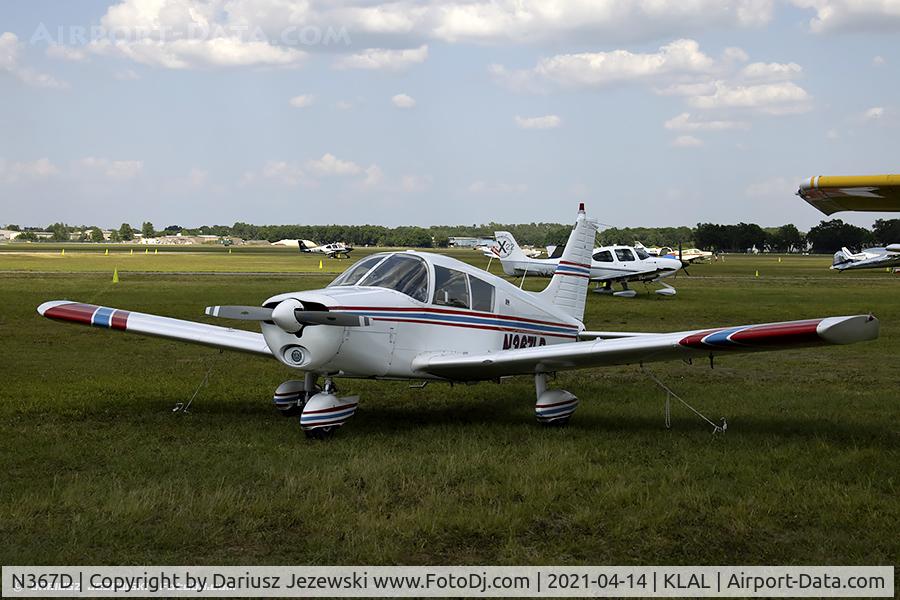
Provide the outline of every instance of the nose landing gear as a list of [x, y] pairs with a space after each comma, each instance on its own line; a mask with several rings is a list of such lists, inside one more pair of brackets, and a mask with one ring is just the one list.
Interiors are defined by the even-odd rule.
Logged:
[[337, 396], [337, 389], [330, 377], [326, 378], [323, 391], [312, 396], [306, 403], [300, 416], [300, 423], [307, 437], [313, 439], [324, 439], [332, 436], [336, 430], [355, 414], [360, 396], [345, 397], [341, 398]]

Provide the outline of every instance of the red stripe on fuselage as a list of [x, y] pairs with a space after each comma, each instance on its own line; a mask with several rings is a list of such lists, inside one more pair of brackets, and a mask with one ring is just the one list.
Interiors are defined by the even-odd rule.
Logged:
[[546, 321], [521, 317], [474, 311], [463, 311], [434, 308], [394, 307], [335, 306], [328, 309], [333, 310], [354, 311], [393, 312], [403, 313], [404, 312], [421, 312], [487, 318], [510, 321], [516, 321], [560, 327], [565, 328], [571, 328], [577, 331], [578, 326], [564, 323]]
[[400, 323], [404, 322], [456, 327], [517, 333], [533, 335], [539, 337], [557, 337], [569, 339], [577, 338], [575, 331], [571, 334], [540, 332], [532, 330], [485, 325], [481, 325], [438, 321], [430, 321], [421, 319], [405, 318], [370, 317], [374, 321], [396, 322]]
[[580, 267], [585, 268], [590, 268], [591, 266], [592, 265], [560, 260], [558, 264], [564, 265], [568, 265]]

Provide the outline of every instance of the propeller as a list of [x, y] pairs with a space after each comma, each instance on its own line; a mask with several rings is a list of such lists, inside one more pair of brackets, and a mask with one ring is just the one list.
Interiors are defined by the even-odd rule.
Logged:
[[305, 310], [300, 302], [296, 300], [290, 299], [280, 303], [273, 308], [253, 306], [210, 306], [205, 309], [206, 314], [213, 317], [249, 321], [273, 321], [280, 327], [290, 332], [295, 332], [307, 325], [329, 325], [347, 327], [369, 326], [369, 318], [358, 315], [325, 311]]
[[[683, 242], [679, 241], [678, 246], [678, 259], [681, 264], [681, 269], [678, 269], [684, 271], [685, 275], [690, 276], [690, 274], [687, 268], [690, 263], [683, 260], [683, 250], [682, 243]], [[674, 277], [677, 278], [677, 270]]]

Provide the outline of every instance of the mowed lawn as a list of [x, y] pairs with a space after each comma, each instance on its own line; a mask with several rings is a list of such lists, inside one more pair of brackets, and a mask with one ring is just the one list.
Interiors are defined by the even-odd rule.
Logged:
[[[656, 331], [873, 312], [882, 320], [881, 339], [868, 344], [721, 358], [712, 371], [706, 362], [649, 365], [652, 372], [714, 421], [727, 416], [729, 431], [721, 436], [679, 404], [672, 404], [672, 430], [664, 428], [663, 393], [638, 366], [561, 373], [553, 384], [577, 394], [583, 401], [568, 428], [547, 429], [534, 424], [534, 386], [528, 378], [469, 386], [430, 385], [420, 390], [398, 382], [340, 381], [342, 393], [362, 395], [360, 412], [331, 441], [306, 441], [296, 420], [283, 418], [271, 407], [271, 392], [293, 373], [271, 360], [49, 321], [34, 312], [43, 300], [65, 298], [197, 320], [209, 303], [256, 304], [276, 292], [321, 287], [350, 262], [326, 261], [318, 273], [318, 258], [288, 254], [221, 253], [106, 257], [68, 252], [65, 256], [0, 253], [0, 367], [3, 375], [0, 390], [0, 562], [8, 564], [895, 564], [900, 560], [900, 360], [900, 278], [883, 272], [836, 275], [825, 257], [727, 257], [724, 263], [694, 266], [674, 282], [679, 296], [666, 299], [643, 293], [632, 300], [589, 295], [586, 325], [593, 329]], [[173, 413], [172, 406], [189, 399], [210, 370], [209, 384], [201, 388], [189, 414]], [[198, 272], [278, 271], [277, 275], [177, 274]], [[528, 278], [526, 288], [539, 289], [545, 280]], [[476, 253], [456, 252], [483, 267]], [[111, 284], [113, 266], [119, 270], [120, 283]]]

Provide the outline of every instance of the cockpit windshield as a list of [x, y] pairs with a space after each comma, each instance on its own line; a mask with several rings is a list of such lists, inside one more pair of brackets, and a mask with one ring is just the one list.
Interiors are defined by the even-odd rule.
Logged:
[[427, 298], [428, 278], [428, 271], [425, 261], [418, 257], [402, 254], [392, 254], [362, 279], [357, 285], [387, 288], [398, 291], [422, 302], [426, 302]]
[[635, 251], [637, 255], [639, 260], [644, 260], [650, 258], [650, 256], [644, 249], [639, 247], [635, 247], [634, 250]]
[[360, 279], [367, 274], [369, 270], [385, 258], [385, 254], [379, 254], [360, 260], [335, 279], [328, 287], [339, 286], [348, 286], [357, 285]]

